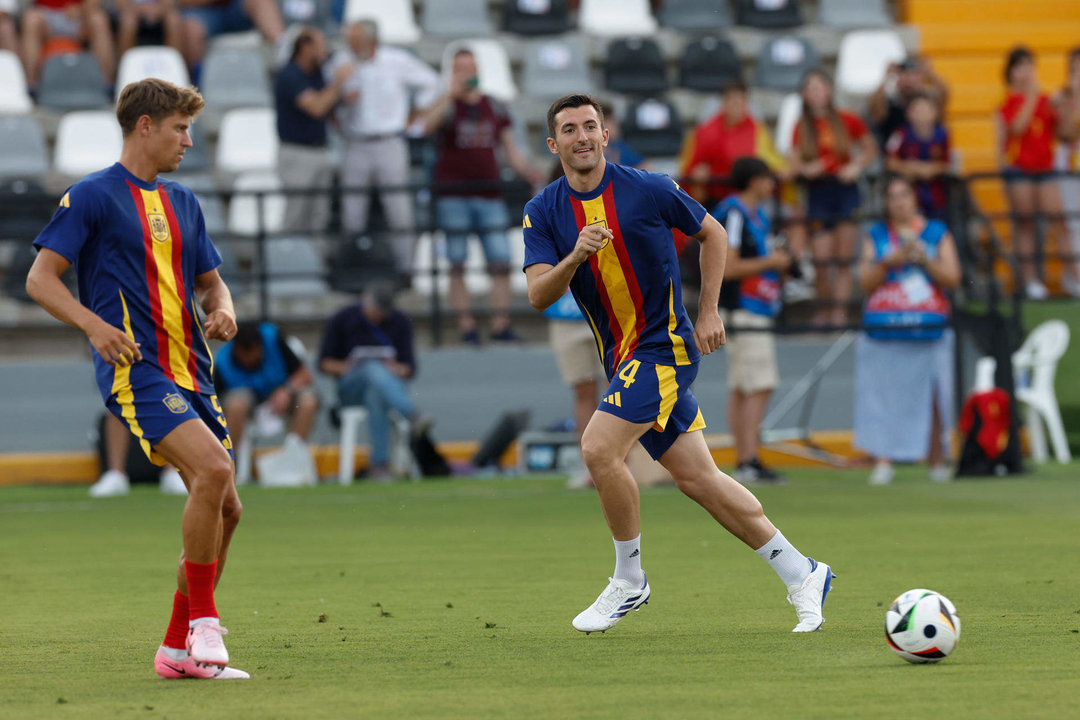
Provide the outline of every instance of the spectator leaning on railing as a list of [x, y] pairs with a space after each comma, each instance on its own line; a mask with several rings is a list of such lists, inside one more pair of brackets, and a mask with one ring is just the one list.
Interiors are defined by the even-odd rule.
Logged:
[[1062, 198], [1062, 206], [1065, 212], [1072, 258], [1066, 262], [1067, 272], [1065, 286], [1068, 293], [1074, 297], [1080, 297], [1080, 175], [1080, 122], [1080, 47], [1076, 47], [1068, 56], [1067, 82], [1054, 99], [1059, 117], [1057, 128], [1058, 146], [1056, 156], [1056, 169], [1063, 173], [1071, 173], [1059, 178], [1059, 187]]

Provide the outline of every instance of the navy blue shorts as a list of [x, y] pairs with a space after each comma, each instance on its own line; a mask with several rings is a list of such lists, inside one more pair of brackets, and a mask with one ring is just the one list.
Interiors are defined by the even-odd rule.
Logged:
[[224, 415], [216, 395], [205, 395], [181, 388], [160, 373], [142, 373], [137, 386], [125, 385], [107, 398], [106, 405], [110, 412], [127, 425], [152, 463], [163, 466], [168, 462], [152, 449], [180, 424], [192, 419], [202, 420], [233, 456], [232, 445]]
[[681, 366], [656, 365], [631, 358], [620, 365], [602, 397], [598, 410], [609, 413], [635, 424], [653, 422], [653, 427], [638, 440], [654, 459], [659, 459], [683, 433], [703, 429], [706, 425], [690, 387], [698, 371], [698, 363]]
[[860, 203], [859, 191], [855, 184], [846, 184], [834, 179], [828, 179], [811, 183], [808, 188], [807, 197], [807, 218], [810, 223], [830, 229], [841, 222], [851, 221]]

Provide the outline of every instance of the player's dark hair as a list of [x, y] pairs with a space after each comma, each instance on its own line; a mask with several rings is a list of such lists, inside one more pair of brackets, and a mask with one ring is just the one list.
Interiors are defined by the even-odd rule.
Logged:
[[291, 61], [295, 61], [300, 52], [307, 46], [313, 43], [315, 39], [315, 28], [305, 27], [298, 32], [293, 42], [290, 58]]
[[772, 175], [772, 172], [765, 162], [756, 156], [743, 156], [734, 161], [730, 175], [732, 185], [740, 192], [745, 191], [755, 179]]
[[205, 101], [195, 87], [180, 87], [164, 80], [153, 78], [149, 78], [126, 85], [120, 95], [116, 108], [116, 115], [124, 136], [128, 136], [134, 129], [140, 117], [147, 116], [155, 123], [171, 115], [178, 113], [194, 118], [204, 109]]
[[1006, 63], [1004, 69], [1004, 79], [1007, 85], [1011, 83], [1011, 77], [1013, 72], [1017, 66], [1025, 62], [1034, 62], [1034, 54], [1027, 46], [1021, 45], [1017, 45], [1010, 50], [1006, 58]]
[[557, 114], [566, 109], [573, 109], [589, 105], [595, 109], [602, 128], [604, 121], [604, 114], [603, 109], [599, 102], [589, 95], [583, 94], [571, 94], [557, 99], [549, 108], [547, 115], [547, 124], [550, 137], [554, 138], [556, 133], [555, 120]]
[[262, 342], [258, 323], [251, 321], [243, 321], [237, 324], [237, 329], [235, 337], [232, 341], [235, 347], [246, 350], [261, 346]]

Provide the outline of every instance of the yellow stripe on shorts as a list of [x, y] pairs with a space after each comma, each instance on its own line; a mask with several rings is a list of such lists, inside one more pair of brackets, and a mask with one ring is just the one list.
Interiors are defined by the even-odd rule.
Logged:
[[665, 430], [672, 411], [678, 397], [678, 386], [676, 378], [676, 370], [673, 366], [655, 365], [658, 383], [658, 388], [660, 397], [659, 412], [654, 427], [660, 431]]

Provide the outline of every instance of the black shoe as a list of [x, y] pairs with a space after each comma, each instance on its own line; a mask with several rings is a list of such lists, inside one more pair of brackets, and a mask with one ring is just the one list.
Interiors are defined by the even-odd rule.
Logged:
[[746, 464], [754, 470], [756, 474], [756, 481], [760, 483], [773, 484], [782, 484], [787, 481], [783, 475], [762, 465], [759, 459], [755, 458]]

